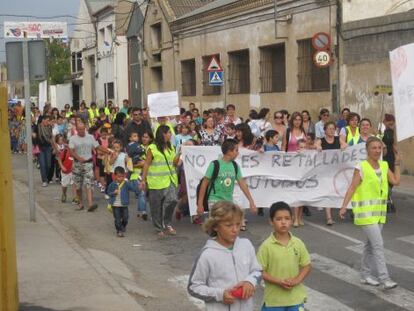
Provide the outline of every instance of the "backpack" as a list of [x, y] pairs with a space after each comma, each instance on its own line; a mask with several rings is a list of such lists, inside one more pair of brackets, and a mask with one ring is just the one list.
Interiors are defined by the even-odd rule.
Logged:
[[[220, 167], [219, 162], [218, 160], [214, 160], [213, 163], [214, 167], [213, 169], [213, 173], [208, 185], [204, 198], [203, 203], [204, 211], [208, 213], [208, 200], [211, 193], [211, 191], [215, 191], [214, 183], [218, 176], [219, 171]], [[205, 177], [203, 177], [197, 186], [196, 191], [196, 198], [198, 204], [199, 195], [201, 187], [202, 182], [204, 178]], [[238, 170], [238, 166], [237, 164], [233, 159], [232, 163], [234, 167], [236, 176], [237, 178]]]

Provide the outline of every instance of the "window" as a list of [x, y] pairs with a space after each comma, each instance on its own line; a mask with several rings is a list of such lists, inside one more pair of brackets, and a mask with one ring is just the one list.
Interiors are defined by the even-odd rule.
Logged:
[[161, 48], [162, 34], [162, 30], [161, 23], [157, 23], [153, 25], [151, 25], [151, 38], [152, 48], [153, 50], [157, 50]]
[[260, 47], [260, 70], [261, 92], [286, 92], [286, 73], [285, 50], [285, 44], [272, 45], [274, 46], [264, 47]]
[[196, 82], [195, 63], [195, 59], [191, 59], [189, 60], [181, 61], [181, 70], [182, 92], [182, 96], [196, 96]]
[[106, 100], [112, 99], [113, 101], [114, 97], [114, 84], [113, 82], [109, 82], [104, 84], [105, 90]]
[[312, 46], [311, 39], [307, 39], [298, 41], [298, 91], [304, 92], [315, 91], [330, 91], [330, 86], [329, 67], [325, 68], [320, 68], [313, 64], [313, 58], [314, 50]]
[[249, 54], [249, 50], [241, 50], [243, 51], [231, 52], [228, 53], [229, 57], [229, 94], [241, 94], [250, 93], [250, 77]]
[[219, 86], [213, 86], [209, 85], [209, 74], [207, 70], [208, 65], [209, 66], [212, 56], [215, 56], [218, 61], [220, 61], [220, 56], [221, 55], [217, 54], [215, 55], [211, 55], [202, 57], [202, 73], [203, 81], [202, 79], [203, 89], [203, 95], [220, 95], [221, 93], [221, 87]]
[[81, 71], [83, 70], [82, 63], [82, 52], [78, 52], [76, 55], [76, 69], [77, 71]]
[[163, 74], [162, 67], [153, 67], [155, 68], [151, 68], [152, 74], [152, 80], [154, 88], [154, 91], [162, 91], [163, 87]]
[[76, 53], [72, 53], [71, 57], [72, 73], [76, 72], [77, 71], [76, 68]]

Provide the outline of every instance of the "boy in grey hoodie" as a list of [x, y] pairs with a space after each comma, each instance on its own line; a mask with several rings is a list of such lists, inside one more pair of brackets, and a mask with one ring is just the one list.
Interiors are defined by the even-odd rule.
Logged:
[[210, 211], [210, 215], [204, 225], [204, 230], [213, 238], [207, 241], [195, 262], [189, 279], [188, 288], [189, 294], [196, 298], [203, 300], [205, 303], [207, 311], [227, 311], [231, 310], [244, 311], [251, 311], [254, 307], [253, 297], [256, 285], [259, 283], [262, 273], [262, 269], [257, 261], [254, 247], [248, 239], [238, 237], [243, 217], [243, 213], [241, 209], [231, 202], [221, 201], [214, 204]]

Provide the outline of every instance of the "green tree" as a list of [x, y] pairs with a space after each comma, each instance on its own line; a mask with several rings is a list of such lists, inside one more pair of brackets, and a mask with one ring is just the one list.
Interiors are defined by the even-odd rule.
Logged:
[[70, 49], [67, 44], [64, 43], [59, 40], [47, 40], [48, 69], [49, 85], [62, 84], [71, 80], [71, 70], [70, 66], [71, 56]]

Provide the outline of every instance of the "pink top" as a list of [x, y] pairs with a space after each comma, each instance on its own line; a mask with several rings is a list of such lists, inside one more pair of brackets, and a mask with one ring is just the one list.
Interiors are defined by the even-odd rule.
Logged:
[[300, 136], [296, 136], [291, 132], [290, 134], [287, 151], [290, 152], [296, 152], [297, 150], [297, 141], [301, 139], [305, 139], [304, 133], [303, 132]]

